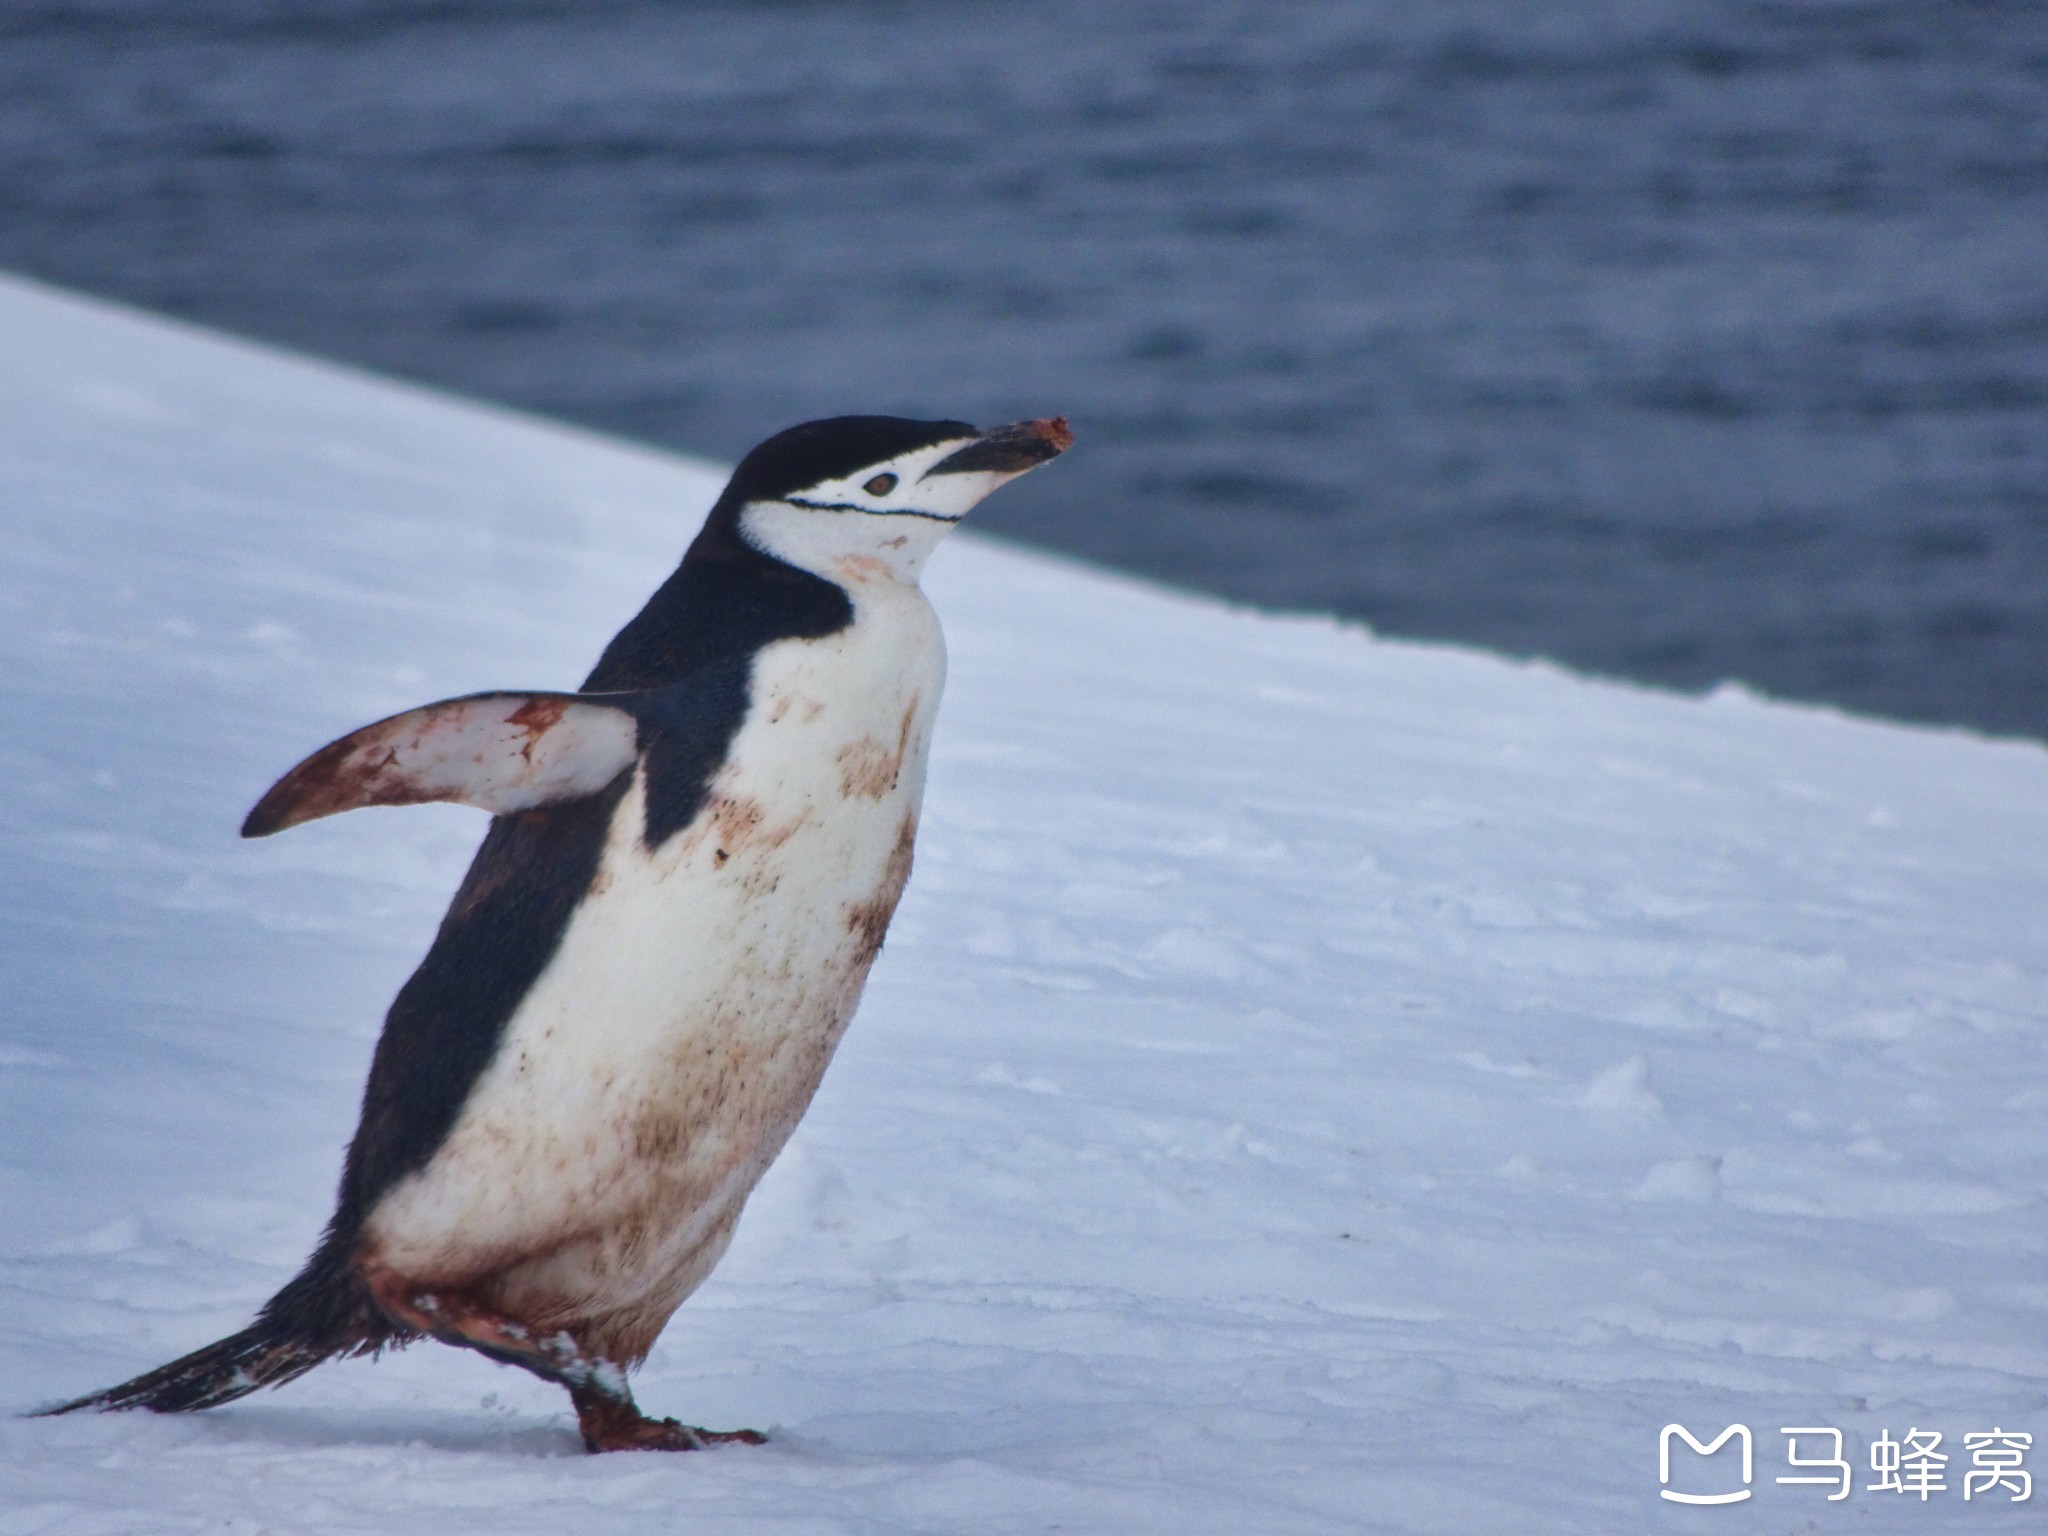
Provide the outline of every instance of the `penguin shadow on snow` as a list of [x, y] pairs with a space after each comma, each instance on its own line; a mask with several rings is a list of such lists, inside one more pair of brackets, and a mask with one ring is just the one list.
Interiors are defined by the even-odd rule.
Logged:
[[493, 1404], [459, 1417], [426, 1408], [380, 1409], [371, 1416], [349, 1407], [320, 1409], [268, 1403], [260, 1408], [230, 1408], [208, 1416], [193, 1430], [214, 1446], [249, 1445], [284, 1451], [388, 1449], [394, 1451], [419, 1450], [456, 1455], [516, 1455], [524, 1458], [581, 1460], [586, 1453], [573, 1422], [546, 1423], [529, 1414], [509, 1415]]

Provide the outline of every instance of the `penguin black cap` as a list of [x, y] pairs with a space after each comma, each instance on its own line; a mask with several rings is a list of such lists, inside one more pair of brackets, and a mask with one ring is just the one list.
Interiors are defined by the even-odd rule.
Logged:
[[748, 452], [734, 470], [722, 500], [738, 505], [753, 501], [774, 500], [828, 480], [844, 477], [869, 465], [942, 442], [980, 438], [980, 430], [971, 424], [955, 420], [928, 421], [886, 416], [852, 415], [815, 420], [775, 433]]
[[932, 421], [885, 416], [851, 415], [808, 422], [773, 435], [752, 449], [737, 465], [720, 500], [721, 507], [737, 507], [753, 501], [773, 500], [919, 449], [955, 440], [967, 445], [929, 470], [927, 474], [1020, 471], [1058, 455], [1072, 441], [1064, 422], [1024, 422], [988, 433], [969, 423], [952, 419]]

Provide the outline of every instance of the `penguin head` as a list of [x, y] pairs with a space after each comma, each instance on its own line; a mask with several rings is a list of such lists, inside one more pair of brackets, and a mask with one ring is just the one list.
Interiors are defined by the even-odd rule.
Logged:
[[915, 582], [928, 555], [945, 533], [996, 487], [1063, 452], [1073, 439], [1063, 418], [1026, 421], [985, 432], [962, 421], [920, 421], [893, 417], [846, 416], [805, 423], [769, 438], [744, 456], [717, 509], [731, 518], [740, 538], [764, 554], [843, 584], [888, 579]]

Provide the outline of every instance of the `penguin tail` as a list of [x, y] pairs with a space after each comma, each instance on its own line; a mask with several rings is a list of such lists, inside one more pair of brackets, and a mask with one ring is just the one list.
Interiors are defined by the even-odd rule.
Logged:
[[86, 1409], [109, 1411], [143, 1408], [162, 1413], [195, 1411], [230, 1402], [262, 1387], [280, 1385], [304, 1374], [331, 1355], [317, 1344], [282, 1336], [260, 1323], [117, 1386], [35, 1412], [32, 1417], [54, 1416]]
[[30, 1417], [56, 1416], [82, 1410], [115, 1411], [141, 1408], [160, 1413], [192, 1412], [231, 1402], [264, 1387], [275, 1387], [300, 1377], [328, 1359], [370, 1353], [409, 1342], [414, 1335], [397, 1328], [379, 1312], [349, 1264], [337, 1260], [338, 1245], [330, 1236], [304, 1270], [272, 1299], [248, 1328], [126, 1382], [34, 1413]]

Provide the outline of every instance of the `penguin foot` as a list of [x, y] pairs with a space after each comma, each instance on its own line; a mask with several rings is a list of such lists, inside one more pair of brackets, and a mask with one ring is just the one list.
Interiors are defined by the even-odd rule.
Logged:
[[611, 1451], [693, 1451], [723, 1444], [764, 1444], [768, 1437], [755, 1430], [713, 1431], [682, 1424], [674, 1419], [654, 1419], [643, 1415], [629, 1398], [590, 1388], [571, 1388], [571, 1394], [577, 1410], [580, 1430], [587, 1450], [593, 1454]]
[[696, 1450], [724, 1444], [763, 1444], [767, 1437], [756, 1430], [715, 1431], [646, 1416], [634, 1405], [623, 1366], [589, 1352], [567, 1331], [540, 1332], [458, 1293], [415, 1288], [407, 1279], [380, 1265], [364, 1264], [361, 1273], [376, 1304], [393, 1321], [410, 1330], [477, 1351], [503, 1363], [518, 1365], [569, 1390], [586, 1448], [592, 1453], [623, 1450]]

